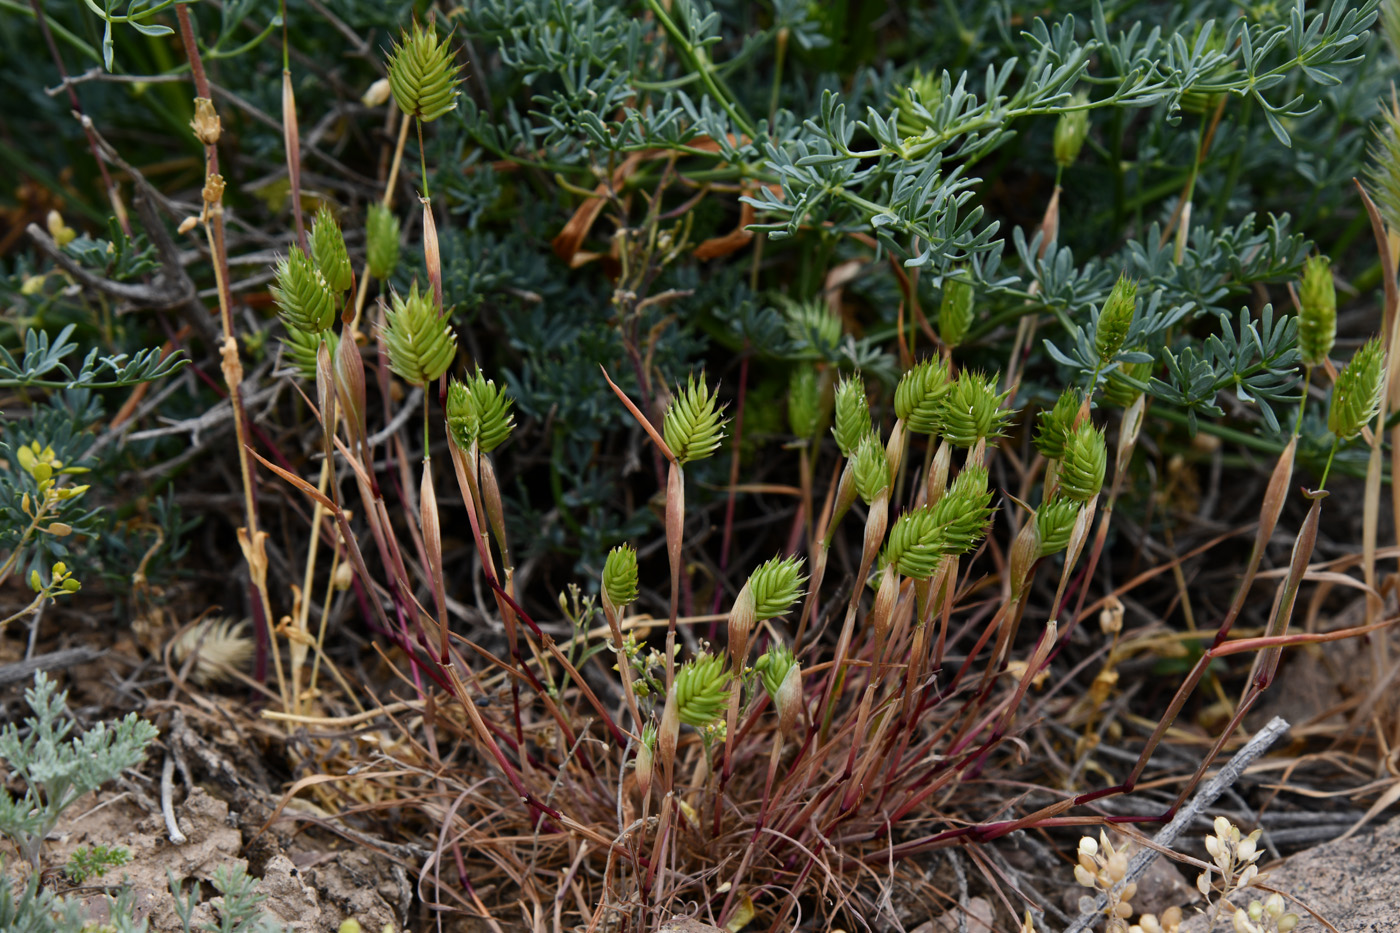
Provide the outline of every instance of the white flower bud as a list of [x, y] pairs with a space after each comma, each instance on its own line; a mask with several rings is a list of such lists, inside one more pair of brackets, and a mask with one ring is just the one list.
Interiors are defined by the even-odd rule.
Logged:
[[387, 78], [381, 78], [372, 83], [361, 98], [362, 104], [368, 107], [378, 107], [387, 102], [391, 94], [391, 85]]

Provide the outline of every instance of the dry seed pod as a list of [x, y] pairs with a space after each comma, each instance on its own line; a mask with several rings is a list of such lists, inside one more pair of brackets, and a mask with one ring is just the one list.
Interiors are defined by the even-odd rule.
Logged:
[[195, 113], [190, 123], [191, 128], [194, 134], [203, 145], [211, 146], [217, 143], [221, 135], [221, 121], [210, 98], [196, 97], [194, 101], [195, 105]]
[[640, 794], [643, 798], [648, 797], [653, 776], [654, 750], [657, 739], [657, 729], [651, 725], [647, 725], [643, 730], [641, 740], [636, 753], [634, 767]]

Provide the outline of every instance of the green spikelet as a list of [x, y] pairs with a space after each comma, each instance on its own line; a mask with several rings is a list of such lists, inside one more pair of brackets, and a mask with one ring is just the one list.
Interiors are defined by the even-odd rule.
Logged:
[[1037, 557], [1046, 557], [1064, 550], [1067, 546], [1081, 507], [1079, 502], [1063, 497], [1057, 497], [1047, 503], [1043, 503], [1036, 513], [1035, 517], [1038, 542]]
[[[1124, 376], [1145, 384], [1150, 377], [1155, 364], [1151, 362], [1120, 363], [1117, 369], [1111, 371], [1103, 388], [1103, 396], [1106, 401], [1125, 409], [1134, 403], [1142, 393], [1137, 387], [1129, 383]], [[1140, 349], [1136, 352], [1146, 352]]]
[[270, 290], [280, 309], [282, 319], [289, 329], [295, 329], [307, 334], [318, 333], [331, 327], [336, 317], [336, 298], [325, 278], [312, 260], [300, 247], [294, 246], [287, 257], [279, 261], [276, 267], [276, 281]]
[[1035, 447], [1048, 459], [1058, 460], [1063, 458], [1067, 440], [1071, 432], [1082, 401], [1081, 395], [1076, 388], [1071, 387], [1064, 390], [1050, 410], [1042, 411], [1038, 416], [1037, 434], [1034, 440]]
[[1366, 172], [1369, 183], [1367, 188], [1387, 226], [1392, 230], [1400, 229], [1400, 113], [1390, 106], [1382, 106], [1380, 110], [1381, 122], [1373, 132], [1373, 142], [1368, 151], [1370, 164]]
[[415, 280], [406, 299], [396, 293], [386, 317], [385, 339], [388, 349], [390, 368], [403, 379], [413, 385], [423, 386], [441, 377], [449, 368], [456, 353], [456, 335], [446, 320], [438, 317], [430, 296], [419, 294]]
[[[1076, 161], [1087, 138], [1089, 127], [1089, 114], [1087, 109], [1081, 109], [1060, 114], [1053, 134], [1053, 149], [1056, 162], [1060, 167], [1068, 167]], [[1072, 100], [1075, 105], [1083, 105], [1088, 102], [1087, 94], [1079, 91]]]
[[842, 329], [841, 317], [832, 312], [825, 300], [818, 299], [799, 303], [789, 303], [787, 311], [787, 328], [790, 337], [803, 348], [813, 350], [825, 356], [833, 352], [840, 341]]
[[945, 553], [945, 528], [937, 523], [931, 507], [921, 507], [904, 513], [897, 518], [890, 530], [885, 548], [881, 555], [881, 564], [893, 563], [897, 572], [906, 577], [923, 580], [928, 579], [937, 567]]
[[803, 594], [801, 588], [807, 577], [801, 573], [803, 559], [795, 556], [787, 558], [772, 558], [753, 572], [748, 581], [754, 600], [754, 617], [757, 622], [784, 615]]
[[451, 50], [445, 41], [440, 41], [431, 25], [424, 27], [415, 22], [411, 32], [402, 33], [402, 41], [394, 48], [388, 63], [389, 81], [396, 101], [403, 113], [429, 123], [454, 109], [459, 95], [460, 74]]
[[829, 380], [824, 380], [814, 364], [802, 363], [795, 368], [790, 377], [788, 395], [788, 413], [791, 430], [797, 438], [805, 440], [813, 438], [822, 432], [830, 416], [832, 401]]
[[999, 437], [1014, 412], [1001, 408], [1010, 392], [997, 393], [995, 376], [990, 377], [964, 370], [953, 383], [944, 397], [941, 425], [942, 436], [957, 447], [972, 448], [982, 439]]
[[788, 672], [797, 662], [791, 650], [784, 644], [776, 644], [754, 661], [754, 670], [759, 674], [764, 689], [773, 701], [777, 701], [779, 690]]
[[510, 410], [512, 399], [491, 380], [486, 378], [478, 367], [463, 383], [453, 379], [449, 384], [446, 413], [450, 436], [460, 449], [467, 451], [475, 440], [481, 453], [489, 453], [509, 438], [514, 426], [513, 415]]
[[295, 368], [301, 378], [314, 383], [317, 375], [317, 349], [322, 342], [328, 342], [332, 362], [335, 358], [339, 339], [333, 330], [324, 331], [319, 334], [308, 334], [288, 326], [286, 335], [282, 340], [286, 361]]
[[703, 378], [698, 382], [692, 376], [684, 390], [679, 388], [663, 420], [663, 437], [679, 463], [683, 464], [708, 457], [717, 449], [724, 436], [723, 427], [727, 422], [721, 419], [715, 396], [704, 383]]
[[867, 505], [874, 501], [878, 494], [890, 484], [890, 468], [886, 453], [876, 434], [872, 430], [860, 443], [856, 450], [853, 463], [854, 484], [858, 494]]
[[636, 551], [630, 545], [622, 545], [612, 549], [606, 559], [602, 575], [602, 587], [613, 607], [619, 610], [635, 601], [638, 596], [638, 572]]
[[963, 470], [936, 504], [912, 510], [901, 515], [894, 523], [881, 558], [882, 563], [893, 562], [900, 575], [921, 580], [929, 579], [944, 556], [959, 556], [972, 550], [985, 535], [991, 518], [991, 493], [987, 488], [987, 471], [979, 466]]
[[366, 226], [368, 270], [371, 276], [382, 281], [390, 279], [398, 264], [399, 252], [400, 225], [396, 216], [384, 205], [376, 202], [369, 207]]
[[1116, 282], [1098, 317], [1095, 339], [1095, 344], [1101, 366], [1112, 362], [1124, 344], [1135, 314], [1137, 301], [1137, 282], [1128, 279], [1125, 272]]
[[944, 552], [951, 556], [959, 556], [972, 550], [986, 535], [993, 511], [991, 507], [992, 492], [988, 489], [988, 470], [984, 467], [967, 467], [962, 470], [932, 509], [934, 521], [944, 529]]
[[318, 268], [332, 290], [337, 293], [342, 293], [349, 289], [353, 282], [353, 273], [341, 230], [328, 208], [324, 204], [318, 209], [313, 225], [310, 241], [312, 255]]
[[1376, 415], [1379, 409], [1384, 380], [1385, 354], [1378, 338], [1371, 338], [1352, 358], [1339, 374], [1333, 388], [1328, 420], [1329, 430], [1340, 440], [1346, 440], [1357, 435]]
[[863, 381], [858, 377], [847, 378], [843, 376], [838, 383], [835, 393], [835, 413], [833, 431], [838, 447], [844, 457], [850, 458], [856, 450], [863, 439], [873, 431], [869, 405]]
[[1298, 346], [1305, 364], [1311, 366], [1320, 366], [1325, 362], [1334, 345], [1336, 333], [1336, 292], [1329, 259], [1324, 256], [1313, 256], [1306, 261], [1299, 291]]
[[943, 400], [949, 390], [948, 372], [946, 366], [939, 360], [925, 360], [906, 372], [896, 388], [895, 403], [896, 414], [910, 432], [928, 435], [937, 433], [940, 428]]
[[702, 654], [685, 664], [677, 671], [674, 683], [679, 720], [683, 723], [700, 729], [716, 721], [723, 711], [728, 697], [728, 685], [731, 673], [724, 668], [724, 659], [720, 656]]
[[943, 291], [938, 314], [939, 337], [950, 349], [959, 346], [965, 338], [973, 319], [974, 288], [970, 283], [949, 276], [945, 277]]
[[1067, 437], [1059, 474], [1061, 495], [1078, 502], [1085, 502], [1097, 495], [1101, 489], [1106, 469], [1106, 443], [1103, 431], [1087, 420]]

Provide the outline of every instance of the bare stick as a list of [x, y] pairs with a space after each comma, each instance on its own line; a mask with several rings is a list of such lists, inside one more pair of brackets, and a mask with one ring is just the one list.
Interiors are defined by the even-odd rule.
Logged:
[[161, 784], [161, 807], [167, 829], [170, 842], [176, 845], [182, 845], [186, 843], [187, 839], [178, 825], [173, 808], [173, 776], [175, 768], [175, 759], [173, 753], [168, 752], [165, 757], [162, 773]]
[[[1152, 839], [1155, 846], [1168, 849], [1205, 809], [1212, 805], [1221, 794], [1238, 780], [1246, 769], [1289, 729], [1289, 723], [1276, 716], [1251, 738]], [[1107, 901], [1105, 894], [1099, 893], [1091, 909], [1082, 913], [1063, 933], [1083, 933], [1102, 918]], [[1134, 881], [1143, 874], [1154, 859], [1160, 854], [1156, 847], [1142, 849], [1130, 859], [1128, 869], [1122, 883]]]

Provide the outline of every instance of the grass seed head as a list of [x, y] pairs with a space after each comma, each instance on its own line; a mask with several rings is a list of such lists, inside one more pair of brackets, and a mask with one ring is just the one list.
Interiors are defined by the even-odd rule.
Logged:
[[1379, 409], [1383, 384], [1385, 353], [1378, 338], [1372, 338], [1356, 353], [1339, 374], [1333, 388], [1328, 420], [1329, 430], [1340, 440], [1347, 440], [1357, 435], [1376, 415]]
[[837, 385], [835, 394], [833, 435], [843, 456], [848, 458], [852, 457], [865, 437], [873, 432], [871, 417], [865, 386], [859, 376], [849, 377], [842, 376]]
[[1085, 421], [1067, 437], [1059, 475], [1060, 490], [1063, 495], [1078, 502], [1086, 502], [1098, 494], [1102, 486], [1106, 470], [1106, 441], [1102, 429], [1096, 428], [1090, 421]]
[[[1123, 408], [1128, 408], [1143, 394], [1141, 389], [1127, 380], [1131, 379], [1139, 383], [1146, 383], [1150, 377], [1154, 366], [1154, 362], [1121, 362], [1117, 368], [1109, 372], [1103, 387], [1103, 398], [1108, 402]], [[1146, 352], [1140, 348], [1135, 352]]]
[[880, 492], [888, 487], [890, 480], [890, 470], [886, 452], [877, 435], [872, 431], [863, 438], [856, 450], [853, 465], [854, 482], [858, 494], [867, 505], [873, 502]]
[[636, 600], [638, 596], [638, 572], [636, 551], [629, 545], [624, 544], [614, 548], [607, 556], [602, 574], [602, 592], [615, 611], [619, 611]]
[[754, 613], [757, 621], [763, 621], [784, 615], [803, 594], [801, 587], [808, 578], [800, 572], [804, 562], [802, 558], [794, 556], [786, 558], [772, 558], [755, 570], [747, 582], [754, 596]]
[[802, 362], [793, 370], [789, 380], [788, 393], [788, 415], [790, 428], [797, 438], [805, 440], [813, 438], [823, 431], [830, 418], [832, 403], [830, 384], [829, 380], [824, 381], [814, 364]]
[[328, 342], [333, 360], [338, 343], [338, 338], [335, 332], [329, 329], [316, 334], [306, 333], [288, 324], [286, 334], [282, 340], [285, 358], [295, 369], [300, 377], [311, 382], [315, 381], [317, 374], [317, 350], [322, 342]]
[[992, 493], [988, 486], [988, 472], [985, 467], [971, 466], [963, 469], [933, 508], [934, 519], [944, 529], [943, 544], [946, 555], [958, 556], [970, 552], [986, 535], [993, 511], [991, 507]]
[[1095, 336], [1095, 346], [1101, 366], [1112, 362], [1122, 348], [1132, 324], [1137, 304], [1137, 283], [1123, 272], [1113, 287], [1098, 318]]
[[398, 264], [399, 253], [400, 223], [391, 210], [377, 201], [369, 207], [366, 224], [367, 252], [367, 265], [371, 276], [382, 281], [389, 280]]
[[336, 300], [332, 288], [311, 258], [298, 246], [293, 246], [288, 255], [277, 263], [274, 282], [270, 290], [280, 309], [284, 324], [308, 334], [319, 333], [331, 327], [336, 319]]
[[171, 648], [173, 658], [177, 666], [182, 666], [191, 655], [198, 652], [190, 674], [191, 681], [202, 686], [233, 680], [233, 672], [246, 668], [254, 653], [254, 642], [248, 632], [248, 622], [216, 617], [189, 627], [177, 636]]
[[723, 656], [702, 654], [680, 667], [676, 675], [674, 685], [677, 718], [682, 723], [698, 728], [703, 728], [714, 723], [723, 711], [728, 697], [729, 671], [725, 669]]
[[1010, 391], [998, 393], [996, 375], [987, 376], [963, 370], [952, 384], [944, 398], [941, 417], [941, 433], [948, 442], [959, 447], [970, 449], [980, 441], [1000, 437], [1014, 412], [1002, 407]]
[[461, 81], [459, 70], [452, 51], [445, 40], [440, 40], [431, 24], [425, 26], [415, 23], [410, 32], [402, 33], [400, 42], [391, 53], [388, 64], [389, 80], [396, 102], [404, 113], [423, 122], [430, 122], [455, 109]]
[[390, 368], [401, 378], [412, 385], [425, 386], [444, 375], [456, 355], [456, 336], [449, 323], [438, 315], [429, 295], [419, 293], [415, 280], [407, 297], [395, 293], [385, 323], [385, 340], [388, 349]]
[[1076, 417], [1082, 401], [1079, 390], [1070, 386], [1062, 392], [1051, 409], [1039, 413], [1037, 420], [1037, 433], [1033, 443], [1043, 456], [1051, 460], [1059, 460], [1064, 457], [1066, 443], [1073, 430]]
[[974, 289], [971, 283], [947, 275], [944, 280], [944, 286], [938, 314], [939, 337], [950, 349], [960, 345], [968, 332], [973, 318]]
[[1336, 334], [1336, 291], [1329, 258], [1319, 255], [1310, 257], [1305, 264], [1299, 291], [1298, 346], [1305, 364], [1311, 366], [1322, 366], [1332, 350]]
[[685, 389], [679, 388], [663, 419], [663, 436], [679, 465], [707, 458], [717, 450], [724, 437], [723, 427], [727, 422], [721, 418], [716, 396], [705, 384], [703, 377], [698, 381], [692, 375]]
[[896, 388], [895, 401], [896, 416], [914, 433], [930, 435], [940, 432], [943, 412], [943, 401], [950, 388], [947, 366], [938, 360], [928, 359], [918, 364], [904, 374]]
[[342, 293], [349, 289], [353, 282], [353, 273], [342, 233], [338, 224], [324, 203], [318, 210], [313, 223], [310, 241], [312, 256], [330, 288], [337, 293]]
[[1039, 559], [1063, 551], [1068, 545], [1071, 534], [1080, 509], [1080, 503], [1070, 498], [1061, 496], [1041, 505], [1036, 512], [1035, 524], [1038, 539], [1036, 552]]
[[478, 366], [464, 383], [453, 379], [449, 385], [446, 413], [450, 436], [462, 451], [468, 451], [474, 440], [482, 453], [488, 453], [508, 439], [514, 427], [514, 417], [511, 409], [512, 399], [493, 380], [486, 378]]

